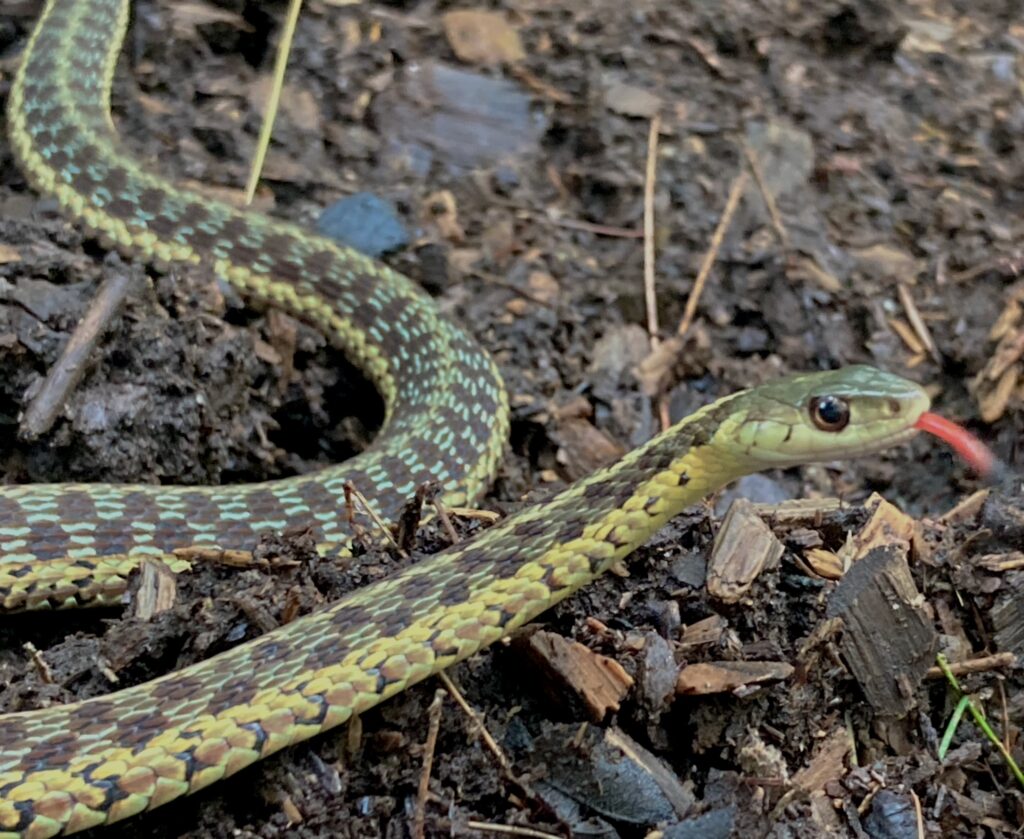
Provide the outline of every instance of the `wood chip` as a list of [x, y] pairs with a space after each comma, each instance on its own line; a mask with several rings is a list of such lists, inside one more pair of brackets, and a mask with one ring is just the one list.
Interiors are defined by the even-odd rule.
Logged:
[[678, 335], [673, 335], [662, 341], [651, 352], [637, 367], [636, 374], [643, 392], [647, 395], [653, 397], [663, 392], [671, 378], [671, 372], [685, 346], [686, 337]]
[[846, 542], [836, 552], [815, 546], [804, 551], [802, 556], [809, 571], [825, 579], [838, 580], [845, 574], [851, 565], [877, 547], [893, 545], [905, 550], [923, 545], [920, 535], [920, 527], [918, 523], [876, 493], [864, 503], [864, 508], [872, 513], [867, 523], [856, 534], [849, 534]]
[[1021, 301], [1015, 297], [1011, 296], [1004, 308], [989, 331], [989, 339], [993, 341], [999, 341], [1017, 327], [1024, 318], [1024, 308], [1022, 308]]
[[54, 681], [51, 669], [37, 648], [30, 642], [23, 643], [23, 650], [27, 653], [31, 660], [38, 676], [44, 684], [54, 684]]
[[196, 38], [198, 27], [214, 24], [226, 24], [240, 31], [253, 33], [253, 29], [240, 14], [205, 3], [177, 0], [179, 1], [169, 6], [171, 29], [177, 39], [187, 40]]
[[823, 789], [827, 783], [841, 779], [846, 773], [846, 756], [850, 753], [852, 746], [851, 737], [845, 728], [837, 727], [818, 745], [808, 765], [796, 773], [792, 779], [794, 786], [806, 792], [810, 792]]
[[525, 58], [525, 52], [517, 30], [509, 24], [502, 13], [473, 9], [447, 12], [442, 19], [447, 39], [455, 55], [464, 63], [488, 66], [503, 63], [515, 63]]
[[768, 526], [756, 513], [751, 502], [739, 498], [730, 508], [713, 545], [707, 578], [707, 586], [709, 594], [724, 603], [735, 603], [745, 595], [763, 570], [776, 564], [783, 554], [784, 547]]
[[[322, 136], [324, 120], [318, 99], [311, 91], [291, 84], [285, 84], [281, 91], [280, 100], [281, 115], [285, 122], [312, 136]], [[246, 95], [247, 100], [253, 112], [261, 114], [270, 98], [275, 81], [271, 73], [267, 73], [260, 76], [241, 89]], [[233, 75], [225, 78], [230, 92], [238, 92], [237, 78]]]
[[1000, 419], [1007, 411], [1018, 382], [1019, 372], [1018, 367], [1014, 366], [1006, 369], [994, 387], [979, 390], [978, 397], [979, 415], [984, 422], [991, 424]]
[[1014, 574], [1004, 580], [1006, 584], [999, 593], [999, 598], [990, 610], [990, 617], [994, 631], [993, 646], [998, 651], [1014, 653], [1019, 656], [1024, 656], [1024, 577]]
[[891, 544], [875, 548], [851, 566], [830, 597], [827, 612], [828, 618], [842, 620], [843, 630], [839, 646], [850, 672], [860, 685], [867, 699], [880, 714], [901, 718], [917, 705], [916, 689], [932, 663], [938, 647], [938, 636], [932, 624], [924, 599], [918, 591], [909, 570], [905, 547]]
[[986, 423], [993, 423], [1002, 417], [1009, 410], [1010, 404], [1017, 395], [1018, 386], [1021, 379], [1020, 371], [1024, 357], [1024, 330], [1021, 326], [1022, 310], [1020, 297], [1024, 292], [1019, 285], [1009, 292], [1008, 302], [990, 331], [989, 337], [997, 342], [995, 350], [983, 369], [973, 381], [972, 389], [977, 400], [981, 417]]
[[[575, 726], [553, 723], [531, 738], [531, 759], [545, 767], [542, 785], [537, 791], [544, 806], [583, 808], [617, 824], [634, 825], [661, 823], [675, 824], [683, 814], [692, 812], [696, 803], [690, 785], [683, 782], [671, 768], [624, 732], [612, 726], [606, 730], [591, 725]], [[531, 832], [528, 836], [556, 836], [560, 834]], [[574, 835], [584, 832], [577, 829]]]
[[555, 303], [560, 292], [560, 285], [548, 272], [534, 270], [527, 276], [527, 286], [532, 299], [548, 304]]
[[769, 520], [773, 526], [790, 527], [802, 525], [813, 528], [817, 527], [825, 516], [838, 512], [846, 506], [839, 498], [794, 499], [778, 503], [753, 503], [753, 510], [759, 515]]
[[982, 373], [983, 377], [991, 381], [996, 381], [1002, 378], [1006, 371], [1019, 363], [1024, 356], [1024, 330], [1017, 329], [1008, 332], [1002, 337], [993, 356]]
[[999, 554], [987, 554], [971, 558], [971, 564], [996, 573], [1003, 573], [1024, 567], [1024, 551], [1010, 551]]
[[539, 667], [544, 681], [545, 690], [557, 697], [564, 697], [567, 693], [580, 702], [593, 722], [603, 722], [609, 713], [618, 711], [621, 702], [634, 684], [633, 680], [616, 660], [594, 652], [580, 643], [567, 639], [557, 633], [541, 630], [533, 633], [516, 643]]
[[811, 793], [809, 797], [810, 816], [811, 824], [816, 832], [811, 835], [828, 836], [839, 836], [845, 831], [846, 822], [841, 821], [833, 802], [833, 798], [826, 792], [820, 790]]
[[[281, 310], [271, 308], [266, 316], [271, 351], [279, 359], [276, 363], [280, 368], [280, 377], [278, 385], [280, 392], [284, 393], [290, 384], [297, 379], [295, 372], [295, 356], [298, 351], [299, 333], [299, 321]], [[259, 341], [254, 348], [256, 354], [268, 363], [275, 364], [268, 356], [259, 356], [266, 345]]]
[[575, 481], [620, 458], [626, 450], [618, 443], [592, 424], [588, 418], [592, 412], [589, 402], [581, 397], [555, 409], [552, 413], [553, 422], [549, 424], [548, 435], [558, 447], [557, 460], [564, 470], [569, 480]]
[[864, 508], [872, 512], [871, 518], [853, 539], [851, 561], [857, 561], [877, 547], [894, 546], [910, 547], [914, 540], [918, 526], [916, 522], [875, 492], [865, 501]]
[[787, 268], [787, 278], [792, 281], [801, 280], [808, 280], [814, 282], [823, 290], [831, 294], [837, 294], [841, 292], [844, 286], [842, 281], [834, 274], [812, 257], [796, 254]]
[[849, 252], [857, 262], [860, 269], [869, 276], [884, 280], [895, 280], [899, 282], [912, 282], [923, 272], [925, 265], [924, 260], [915, 257], [905, 249], [884, 243], [881, 243], [858, 249], [853, 249]]
[[812, 548], [805, 551], [803, 555], [807, 564], [814, 573], [824, 579], [836, 581], [841, 578], [846, 569], [846, 565], [841, 557], [834, 552], [821, 548]]
[[[618, 727], [613, 726], [605, 732], [604, 740], [608, 747], [618, 750], [629, 760], [643, 769], [646, 777], [650, 779], [665, 798], [672, 806], [676, 814], [681, 815], [692, 811], [695, 803], [691, 792], [676, 773], [656, 756]], [[604, 785], [614, 794], [614, 783]]]
[[686, 627], [680, 635], [679, 645], [682, 649], [686, 649], [718, 643], [728, 625], [727, 619], [719, 615], [712, 615]]
[[490, 169], [500, 161], [514, 163], [537, 153], [548, 120], [542, 115], [538, 116], [532, 99], [519, 85], [508, 80], [428, 61], [417, 64], [415, 71], [401, 74], [398, 81], [372, 101], [377, 133], [387, 138], [393, 155], [408, 155], [428, 167], [433, 161], [461, 172]]
[[[956, 662], [951, 662], [947, 665], [950, 672], [957, 676], [974, 673], [985, 672], [1006, 668], [1018, 668], [1020, 662], [1016, 654], [1009, 652], [1004, 652]], [[947, 675], [941, 667], [930, 667], [927, 673], [927, 679], [946, 679]]]
[[457, 204], [454, 194], [448, 190], [439, 190], [427, 196], [422, 202], [420, 214], [425, 224], [430, 224], [436, 227], [441, 236], [447, 241], [460, 244], [465, 238], [465, 233], [459, 222]]
[[302, 823], [304, 819], [301, 812], [298, 808], [291, 796], [286, 795], [281, 804], [281, 809], [288, 821], [287, 827], [289, 828]]
[[173, 571], [162, 561], [147, 558], [141, 563], [140, 574], [140, 583], [135, 597], [134, 616], [148, 621], [158, 614], [170, 610], [174, 606], [177, 596], [177, 579]]
[[952, 525], [971, 523], [976, 519], [991, 493], [991, 488], [985, 488], [976, 491], [941, 516], [938, 520], [941, 525]]
[[614, 83], [606, 89], [604, 96], [606, 106], [613, 112], [626, 116], [650, 119], [660, 112], [663, 103], [660, 97], [649, 91], [633, 85], [622, 83]]
[[677, 679], [676, 692], [681, 695], [705, 695], [732, 692], [754, 684], [788, 679], [794, 671], [793, 666], [785, 662], [722, 661], [691, 664], [683, 668]]

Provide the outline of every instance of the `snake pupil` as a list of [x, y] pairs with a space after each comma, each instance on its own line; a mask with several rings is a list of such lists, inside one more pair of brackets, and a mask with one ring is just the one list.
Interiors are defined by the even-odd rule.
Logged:
[[848, 402], [844, 399], [831, 395], [817, 397], [811, 399], [810, 411], [812, 419], [817, 427], [826, 431], [837, 432], [846, 427], [850, 419], [850, 411]]

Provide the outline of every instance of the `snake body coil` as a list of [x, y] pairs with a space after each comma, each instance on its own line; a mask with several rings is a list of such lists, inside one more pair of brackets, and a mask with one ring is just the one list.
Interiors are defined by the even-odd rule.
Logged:
[[[869, 368], [793, 377], [710, 404], [614, 465], [494, 527], [469, 544], [450, 549], [254, 641], [152, 682], [72, 705], [0, 716], [0, 836], [47, 837], [122, 819], [206, 786], [288, 745], [329, 729], [503, 636], [595, 578], [685, 507], [742, 473], [875, 450], [906, 438], [929, 400], [916, 385]], [[48, 0], [9, 97], [9, 133], [17, 158], [36, 188], [56, 198], [77, 221], [145, 260], [206, 264], [249, 296], [280, 307], [322, 329], [375, 383], [387, 402], [385, 427], [373, 448], [353, 461], [307, 476], [258, 485], [206, 488], [88, 485], [0, 487], [0, 595], [8, 608], [64, 605], [116, 596], [126, 571], [144, 555], [166, 556], [181, 547], [251, 548], [259, 531], [301, 523], [314, 526], [324, 555], [346, 549], [343, 486], [351, 480], [387, 520], [421, 481], [440, 481], [450, 504], [478, 499], [496, 470], [509, 425], [505, 393], [494, 365], [465, 332], [445, 321], [409, 281], [371, 260], [288, 224], [231, 208], [177, 188], [143, 169], [117, 146], [107, 107], [112, 74], [128, 18], [128, 0]]]

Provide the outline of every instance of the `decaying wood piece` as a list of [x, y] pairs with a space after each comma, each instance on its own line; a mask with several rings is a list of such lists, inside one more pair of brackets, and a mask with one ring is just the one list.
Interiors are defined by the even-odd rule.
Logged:
[[991, 611], [991, 618], [994, 631], [993, 646], [1000, 651], [1024, 655], [1024, 574], [1013, 572], [1004, 577], [1004, 586]]
[[815, 748], [813, 756], [806, 766], [793, 775], [792, 781], [795, 788], [807, 793], [823, 791], [827, 783], [843, 778], [847, 770], [846, 759], [853, 746], [853, 742], [849, 733], [845, 728], [837, 727], [823, 740]]
[[758, 576], [765, 568], [774, 566], [782, 556], [784, 547], [769, 527], [757, 514], [751, 502], [739, 498], [729, 509], [713, 545], [707, 576], [707, 588], [710, 595], [724, 603], [734, 603], [740, 600], [749, 590]]
[[84, 374], [100, 340], [120, 312], [131, 289], [138, 281], [139, 270], [129, 271], [114, 270], [104, 280], [85, 314], [80, 321], [44, 380], [31, 388], [32, 394], [19, 423], [19, 438], [24, 441], [34, 441], [51, 429]]
[[876, 547], [852, 565], [830, 597], [827, 615], [842, 621], [843, 631], [839, 645], [850, 672], [861, 686], [868, 700], [880, 714], [901, 717], [917, 705], [916, 689], [934, 660], [938, 645], [938, 636], [926, 611], [924, 599], [915, 586], [906, 558], [906, 547], [894, 544]]
[[871, 513], [871, 517], [856, 534], [850, 534], [845, 543], [836, 552], [815, 546], [804, 550], [803, 557], [808, 567], [817, 575], [830, 580], [839, 580], [847, 571], [851, 565], [878, 547], [893, 545], [905, 550], [924, 544], [918, 536], [919, 524], [896, 507], [876, 493], [864, 502], [863, 509]]
[[989, 331], [989, 339], [996, 342], [996, 348], [983, 369], [970, 384], [978, 404], [980, 417], [985, 423], [994, 423], [1012, 407], [1013, 399], [1021, 399], [1021, 372], [1024, 355], [1024, 284], [1018, 282], [1007, 291], [1005, 308]]
[[140, 571], [141, 579], [135, 598], [134, 615], [143, 620], [149, 620], [161, 613], [172, 609], [177, 599], [177, 583], [175, 574], [168, 565], [156, 559], [146, 558], [142, 563]]
[[759, 683], [784, 680], [790, 677], [794, 671], [793, 666], [785, 662], [739, 661], [720, 661], [697, 663], [684, 667], [678, 677], [676, 685], [676, 694], [703, 695], [737, 691]]
[[719, 615], [713, 614], [688, 626], [682, 631], [679, 638], [678, 645], [681, 650], [717, 644], [728, 626], [727, 620]]
[[516, 644], [537, 664], [548, 693], [559, 695], [569, 694], [581, 703], [592, 720], [599, 723], [605, 720], [610, 712], [618, 711], [621, 702], [634, 684], [633, 680], [617, 661], [594, 652], [580, 643], [569, 640], [556, 633], [540, 630], [518, 640]]
[[826, 517], [845, 509], [842, 500], [832, 497], [826, 498], [807, 498], [793, 499], [779, 503], [752, 503], [752, 508], [760, 515], [768, 517], [772, 524], [789, 527], [804, 525], [812, 527]]
[[567, 798], [584, 808], [588, 815], [593, 814], [633, 827], [657, 822], [674, 823], [693, 809], [695, 801], [690, 785], [684, 782], [656, 756], [622, 730], [614, 726], [604, 729], [591, 725], [565, 724], [548, 724], [532, 739], [531, 759], [545, 767], [544, 776], [537, 781], [537, 791], [546, 803], [563, 814]]

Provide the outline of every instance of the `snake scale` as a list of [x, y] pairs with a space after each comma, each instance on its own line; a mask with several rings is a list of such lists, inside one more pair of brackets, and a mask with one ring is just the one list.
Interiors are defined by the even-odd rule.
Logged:
[[[249, 643], [157, 680], [76, 704], [0, 716], [0, 836], [40, 839], [120, 820], [208, 786], [262, 758], [332, 727], [501, 638], [604, 572], [680, 511], [734, 478], [758, 469], [873, 452], [909, 437], [930, 400], [917, 385], [871, 368], [856, 367], [787, 378], [724, 398], [700, 410], [606, 469], [492, 527], [473, 542], [455, 546]], [[56, 198], [65, 213], [112, 245], [150, 263], [202, 263], [250, 297], [285, 310], [317, 327], [367, 374], [386, 400], [386, 420], [373, 448], [343, 465], [272, 483], [211, 488], [56, 484], [0, 487], [0, 596], [9, 610], [107, 602], [120, 596], [127, 573], [146, 555], [165, 557], [182, 546], [251, 549], [259, 532], [301, 523], [314, 527], [323, 555], [341, 555], [348, 545], [342, 490], [350, 480], [388, 521], [421, 482], [439, 481], [449, 504], [473, 503], [487, 489], [500, 461], [510, 422], [506, 396], [496, 366], [467, 333], [442, 318], [428, 298], [402, 276], [350, 250], [281, 221], [241, 211], [178, 188], [143, 168], [119, 147], [109, 113], [109, 90], [130, 13], [128, 0], [49, 0], [33, 32], [9, 97], [8, 130], [15, 156], [35, 188]]]

